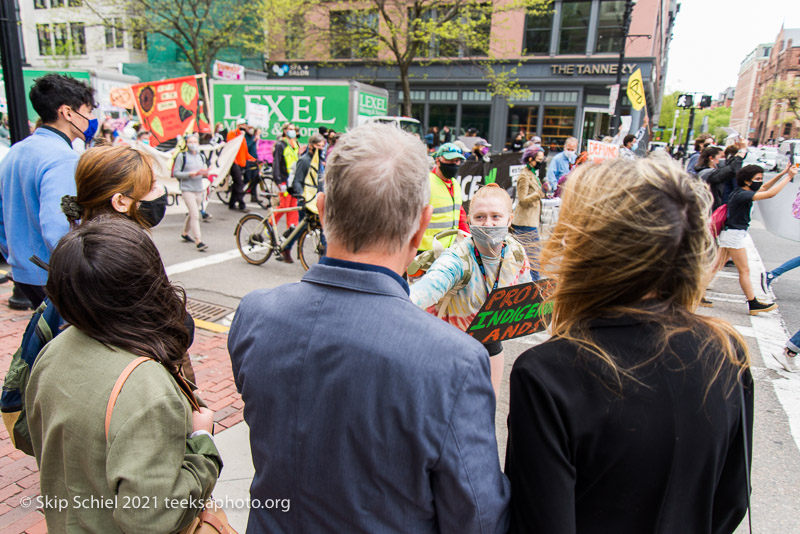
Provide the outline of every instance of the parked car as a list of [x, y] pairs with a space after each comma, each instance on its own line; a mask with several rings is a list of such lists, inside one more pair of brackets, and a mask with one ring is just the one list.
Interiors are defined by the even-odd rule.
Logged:
[[791, 140], [785, 140], [779, 145], [778, 150], [776, 164], [779, 170], [785, 169], [789, 163], [796, 164], [800, 164], [800, 139], [793, 139]]

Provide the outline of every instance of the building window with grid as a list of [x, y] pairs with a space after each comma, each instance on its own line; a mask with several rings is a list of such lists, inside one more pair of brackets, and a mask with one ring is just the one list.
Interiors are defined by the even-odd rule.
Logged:
[[124, 33], [122, 24], [122, 20], [118, 18], [114, 18], [105, 22], [105, 46], [107, 49], [124, 48]]
[[591, 7], [591, 1], [566, 1], [562, 3], [559, 45], [558, 54], [585, 54], [588, 35]]
[[48, 7], [47, 0], [34, 0], [34, 8], [37, 9], [47, 9]]
[[44, 56], [48, 56], [53, 54], [52, 49], [50, 24], [37, 24], [38, 45], [39, 49], [39, 55]]
[[545, 55], [549, 54], [552, 29], [553, 19], [553, 13], [544, 15], [535, 15], [527, 14], [525, 21], [524, 48], [524, 53], [528, 55]]
[[[491, 7], [487, 4], [482, 4], [474, 8], [464, 7], [458, 18], [465, 33], [450, 37], [432, 36], [427, 52], [427, 57], [431, 58], [446, 57], [480, 57], [488, 55], [489, 44], [491, 29]], [[446, 7], [426, 9], [419, 19], [426, 22], [433, 20], [439, 20], [440, 11]], [[413, 17], [413, 13], [409, 9], [409, 17]], [[419, 55], [425, 55], [424, 51]]]
[[86, 55], [86, 47], [85, 28], [84, 23], [69, 23], [70, 35], [70, 53], [76, 55]]
[[595, 49], [595, 53], [618, 53], [623, 45], [624, 35], [623, 22], [624, 18], [625, 4], [625, 0], [614, 0], [600, 2], [599, 9], [597, 35]]
[[[333, 59], [364, 59], [377, 57], [378, 45], [378, 39], [369, 35], [378, 32], [378, 19], [376, 11], [342, 11], [332, 12], [330, 16], [330, 54]], [[358, 38], [353, 35], [357, 32], [363, 32], [364, 37]]]

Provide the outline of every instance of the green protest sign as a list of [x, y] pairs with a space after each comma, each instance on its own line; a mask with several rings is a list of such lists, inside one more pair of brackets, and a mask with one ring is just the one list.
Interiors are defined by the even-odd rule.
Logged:
[[281, 125], [285, 122], [291, 122], [298, 127], [298, 136], [303, 143], [322, 126], [342, 132], [348, 127], [349, 97], [349, 84], [312, 84], [308, 83], [288, 84], [280, 84], [265, 82], [221, 82], [213, 81], [211, 85], [214, 122], [222, 122], [228, 130], [235, 128], [237, 120], [244, 118], [261, 128], [265, 138], [277, 138], [281, 132]]
[[540, 280], [540, 281], [500, 288], [493, 291], [488, 297], [468, 328], [466, 332], [482, 343], [489, 343], [502, 341], [530, 334], [544, 330], [552, 310], [552, 304], [543, 302], [551, 287], [551, 280]]

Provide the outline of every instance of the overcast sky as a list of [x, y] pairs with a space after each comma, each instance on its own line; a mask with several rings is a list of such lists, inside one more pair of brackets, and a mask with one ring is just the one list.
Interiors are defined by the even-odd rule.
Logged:
[[715, 98], [728, 87], [736, 85], [740, 62], [760, 43], [773, 42], [783, 23], [786, 28], [800, 28], [800, 2], [796, 0], [680, 0], [681, 7], [676, 19], [670, 50], [666, 84], [668, 92], [675, 90], [711, 94]]

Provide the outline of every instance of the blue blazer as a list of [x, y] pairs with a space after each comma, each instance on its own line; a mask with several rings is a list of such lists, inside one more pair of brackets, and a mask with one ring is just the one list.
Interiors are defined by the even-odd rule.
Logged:
[[494, 426], [495, 404], [487, 352], [478, 341], [411, 304], [406, 289], [391, 276], [359, 263], [362, 270], [322, 263], [313, 266], [299, 283], [249, 293], [241, 302], [231, 328], [228, 342], [236, 384], [244, 399], [244, 418], [249, 426], [255, 477], [250, 488], [252, 500], [291, 499], [290, 511], [251, 507], [247, 533], [296, 533], [344, 532], [385, 533], [504, 533], [508, 526], [509, 483], [500, 468]]

